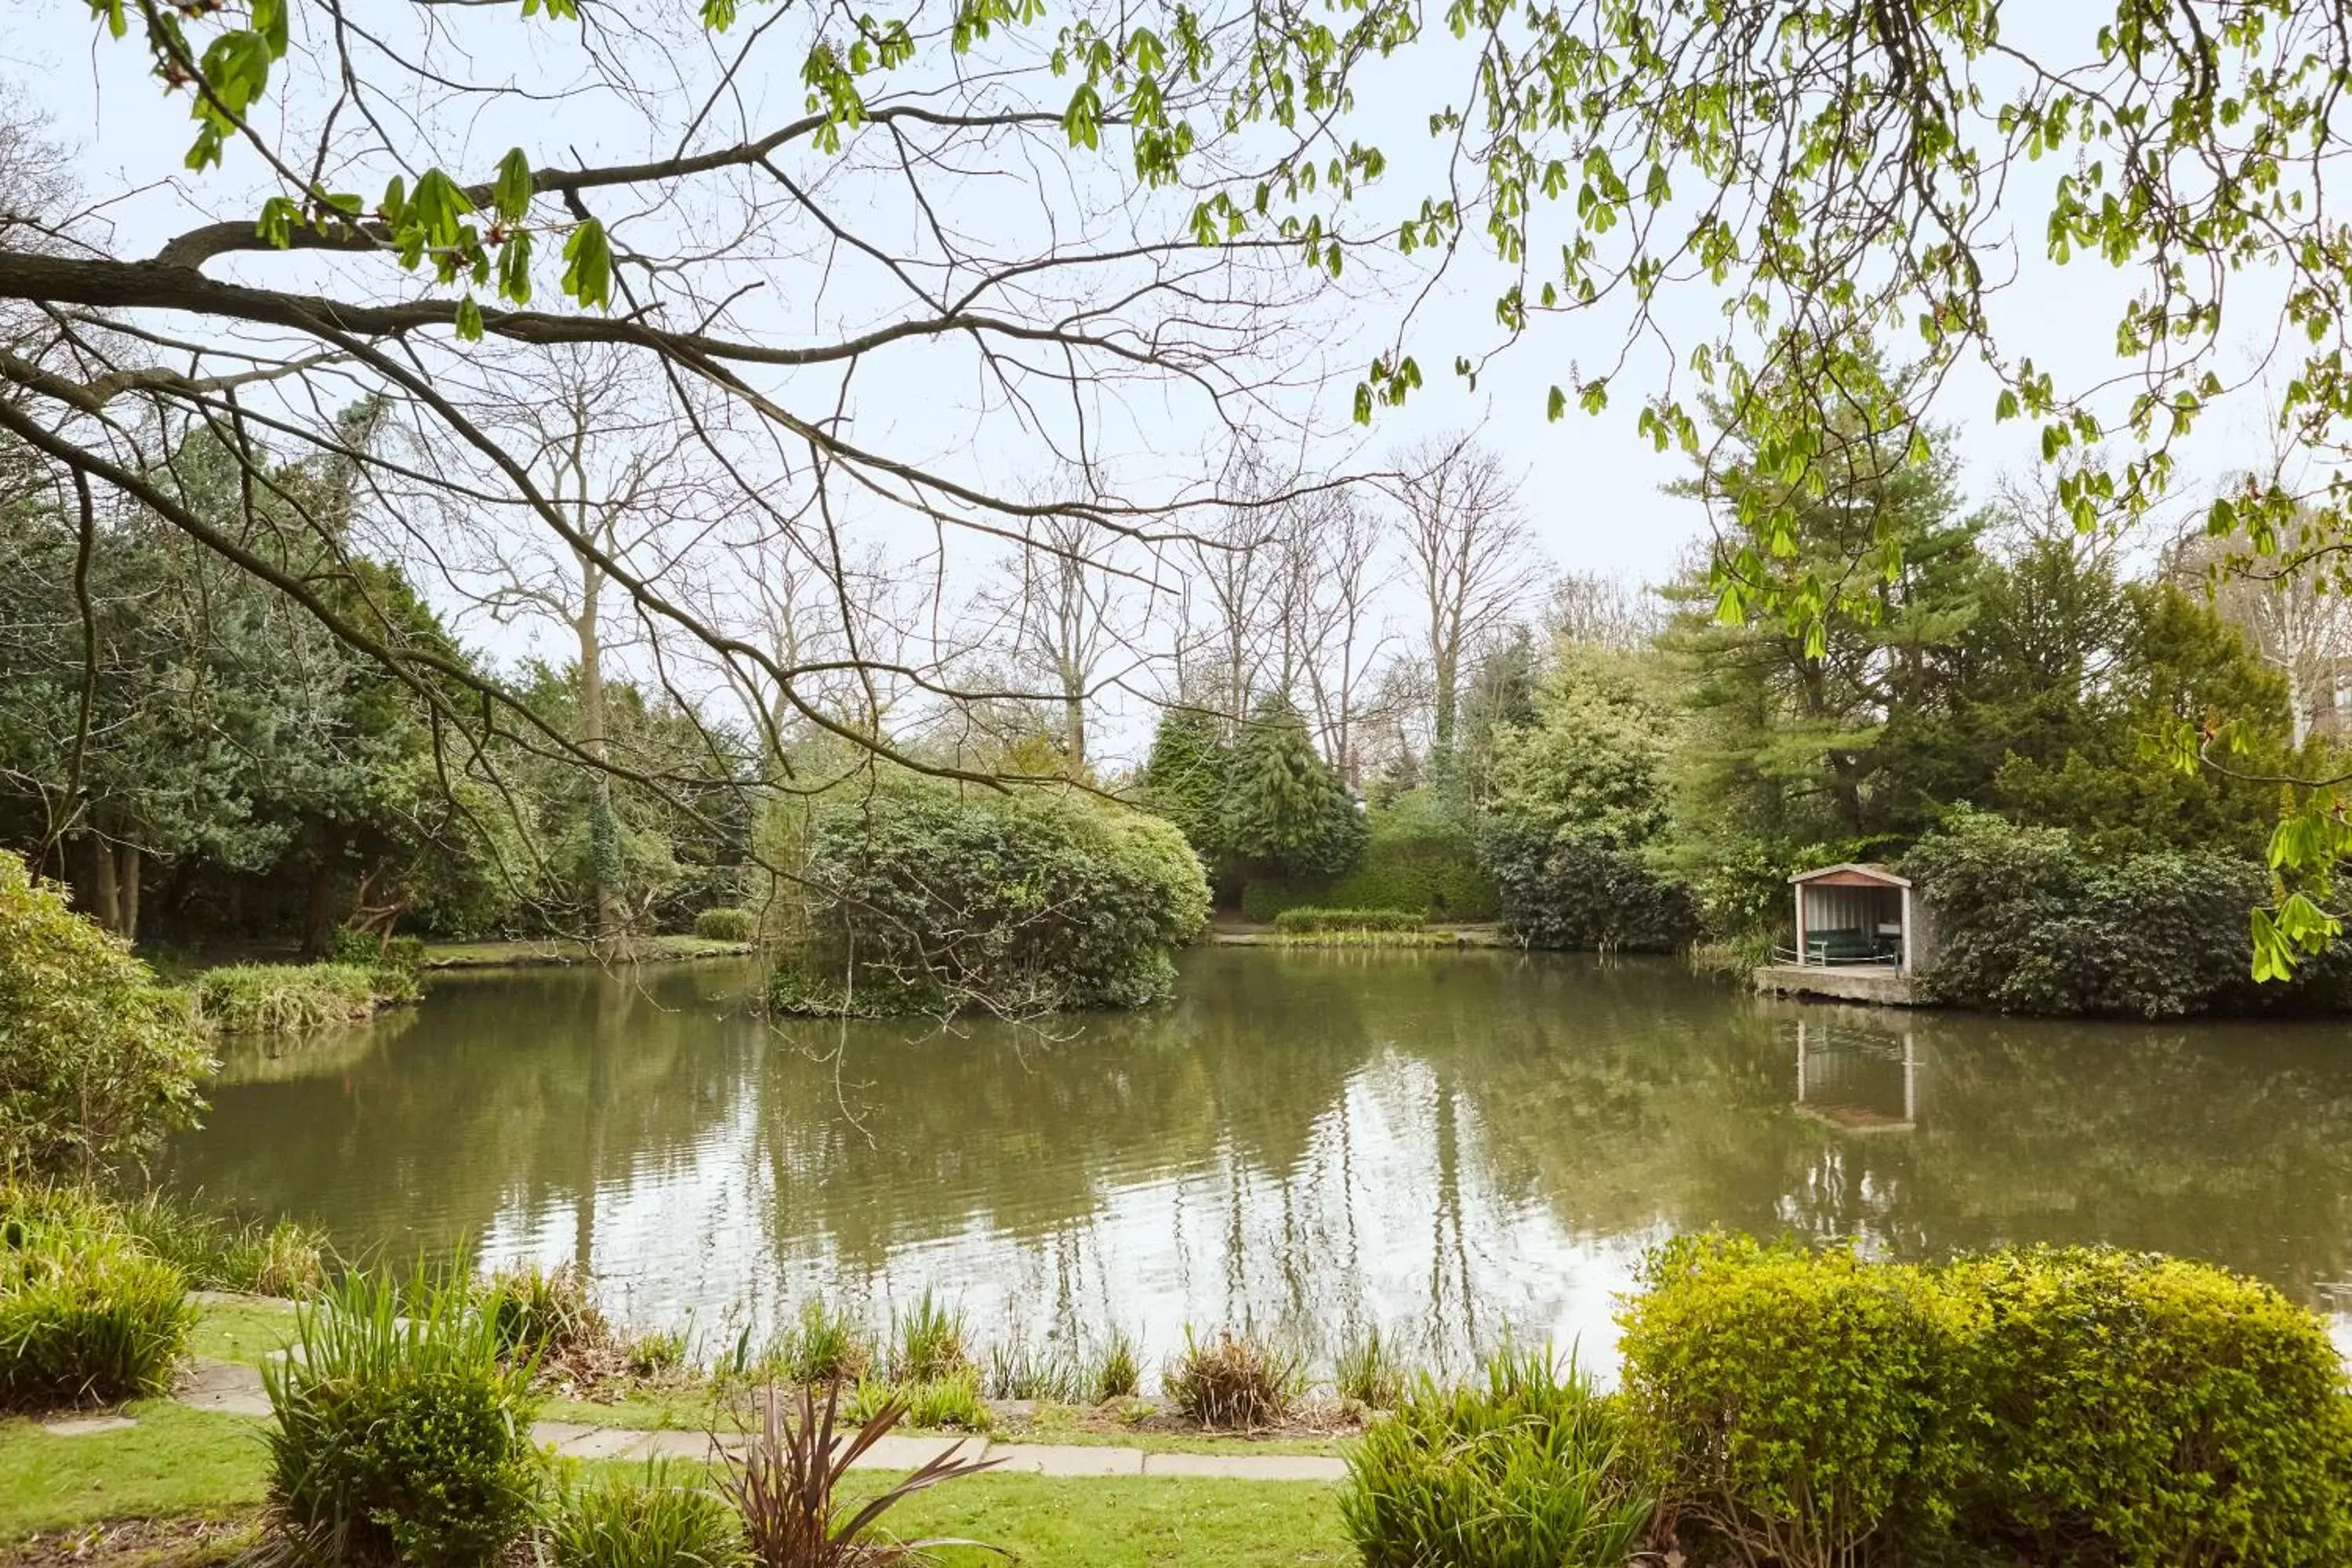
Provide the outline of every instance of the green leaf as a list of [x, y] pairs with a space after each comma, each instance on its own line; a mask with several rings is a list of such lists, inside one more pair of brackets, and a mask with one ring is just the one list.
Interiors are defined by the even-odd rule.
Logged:
[[292, 199], [282, 195], [269, 197], [264, 204], [257, 227], [257, 237], [275, 248], [284, 249], [290, 246], [294, 226], [301, 219], [300, 208]]
[[455, 334], [461, 342], [479, 342], [484, 331], [480, 309], [475, 298], [469, 293], [461, 298], [457, 305], [455, 321]]
[[566, 267], [561, 284], [562, 291], [583, 306], [609, 307], [612, 261], [608, 242], [601, 221], [592, 218], [583, 221], [567, 238], [563, 252]]
[[533, 192], [531, 170], [526, 154], [518, 147], [509, 150], [499, 163], [494, 188], [494, 206], [499, 218], [509, 225], [523, 221], [527, 216]]

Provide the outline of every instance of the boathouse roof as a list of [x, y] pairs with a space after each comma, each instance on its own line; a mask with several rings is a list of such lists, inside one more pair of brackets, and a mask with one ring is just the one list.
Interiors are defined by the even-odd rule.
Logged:
[[1883, 864], [1868, 863], [1842, 863], [1792, 874], [1789, 879], [1792, 884], [1808, 885], [1885, 887], [1908, 889], [1913, 883]]

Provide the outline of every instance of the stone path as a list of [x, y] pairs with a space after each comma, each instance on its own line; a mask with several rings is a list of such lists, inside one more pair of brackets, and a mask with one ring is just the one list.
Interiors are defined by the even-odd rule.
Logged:
[[[982, 1438], [895, 1435], [884, 1436], [856, 1461], [853, 1468], [908, 1470], [960, 1447], [966, 1458], [992, 1459], [1005, 1471], [1063, 1478], [1150, 1476], [1336, 1483], [1346, 1476], [1345, 1463], [1334, 1456], [1174, 1453], [1111, 1446], [995, 1443]], [[544, 1420], [535, 1425], [532, 1436], [567, 1458], [626, 1461], [663, 1457], [702, 1462], [741, 1441], [693, 1431], [653, 1431]], [[257, 1370], [243, 1364], [199, 1360], [175, 1396], [191, 1407], [247, 1416], [267, 1416], [270, 1410]], [[128, 1417], [64, 1417], [41, 1424], [45, 1430], [64, 1437], [123, 1429], [137, 1424]]]

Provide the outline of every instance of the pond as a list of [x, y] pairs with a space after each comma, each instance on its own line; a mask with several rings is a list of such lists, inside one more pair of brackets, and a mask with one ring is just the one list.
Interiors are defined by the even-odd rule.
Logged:
[[2352, 1267], [2352, 1034], [2337, 1024], [2064, 1025], [1762, 1001], [1672, 963], [1508, 953], [1207, 949], [1185, 955], [1179, 1002], [1150, 1014], [1074, 1019], [1047, 1037], [991, 1025], [769, 1025], [744, 1005], [758, 976], [748, 963], [442, 975], [418, 1008], [274, 1056], [239, 1051], [212, 1089], [208, 1123], [167, 1152], [164, 1178], [247, 1212], [289, 1212], [323, 1225], [348, 1255], [582, 1262], [632, 1321], [684, 1324], [722, 1347], [819, 1291], [882, 1322], [927, 1287], [963, 1305], [982, 1331], [1124, 1327], [1160, 1355], [1192, 1324], [1322, 1330], [1375, 1321], [1439, 1363], [1507, 1331], [1609, 1359], [1612, 1304], [1649, 1245], [1677, 1230], [1711, 1226], [1855, 1237], [1874, 1254], [1914, 1258], [1999, 1243], [2104, 1241], [2214, 1259], [2256, 1274], [2324, 1310]]

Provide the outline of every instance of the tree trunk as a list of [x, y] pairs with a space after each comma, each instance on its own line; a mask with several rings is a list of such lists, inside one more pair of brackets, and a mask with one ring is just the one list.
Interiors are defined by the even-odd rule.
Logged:
[[1083, 691], [1076, 684], [1065, 681], [1066, 737], [1066, 756], [1074, 771], [1083, 769], [1087, 761], [1087, 733]]
[[87, 888], [91, 902], [89, 912], [105, 930], [120, 931], [119, 892], [115, 858], [110, 843], [101, 835], [94, 832], [84, 836], [89, 847]]
[[138, 933], [143, 854], [137, 845], [125, 843], [114, 854], [119, 889], [115, 900], [116, 931], [127, 940], [135, 940]]
[[623, 863], [617, 818], [614, 811], [610, 776], [604, 769], [608, 751], [597, 603], [601, 575], [595, 565], [583, 561], [582, 608], [574, 626], [578, 641], [580, 684], [580, 744], [592, 762], [590, 819], [591, 868], [594, 906], [594, 942], [599, 951], [610, 952], [625, 940], [627, 921], [622, 893]]
[[309, 886], [304, 921], [303, 950], [305, 958], [316, 962], [332, 956], [340, 914], [336, 891], [341, 836], [331, 825], [319, 824], [312, 829], [315, 851]]

